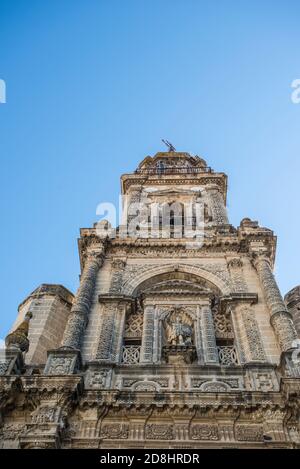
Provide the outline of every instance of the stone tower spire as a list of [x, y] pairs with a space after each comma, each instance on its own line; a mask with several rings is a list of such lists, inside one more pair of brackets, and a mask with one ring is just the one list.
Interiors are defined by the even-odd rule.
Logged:
[[[121, 175], [122, 209], [121, 222], [114, 227], [104, 220], [80, 231], [79, 248], [81, 271], [79, 287], [75, 296], [59, 285], [41, 285], [19, 307], [19, 316], [23, 319], [28, 310], [34, 311], [27, 338], [28, 320], [6, 338], [9, 347], [0, 358], [0, 384], [9, 397], [2, 406], [2, 446], [68, 448], [73, 447], [116, 448], [226, 448], [300, 447], [299, 414], [300, 390], [300, 368], [297, 359], [298, 289], [291, 290], [283, 300], [273, 272], [277, 238], [272, 231], [245, 217], [238, 227], [232, 226], [226, 210], [227, 176], [210, 168], [203, 158], [178, 151], [167, 141], [168, 151], [145, 157], [134, 171]], [[25, 365], [19, 355], [28, 348], [28, 337], [30, 344]], [[17, 429], [12, 438], [8, 436], [14, 423]]]

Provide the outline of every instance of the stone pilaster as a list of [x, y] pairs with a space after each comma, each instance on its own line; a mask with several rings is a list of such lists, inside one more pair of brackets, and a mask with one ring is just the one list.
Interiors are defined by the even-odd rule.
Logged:
[[86, 261], [80, 283], [70, 314], [63, 337], [62, 343], [62, 347], [74, 349], [79, 349], [83, 332], [86, 326], [91, 305], [94, 291], [96, 279], [98, 272], [103, 262], [103, 250], [100, 252], [93, 252], [89, 253]]
[[116, 294], [120, 293], [122, 285], [122, 278], [123, 276], [126, 263], [124, 260], [120, 259], [114, 259], [111, 264], [112, 270], [112, 274], [111, 283], [109, 291], [111, 293]]
[[278, 338], [279, 343], [282, 350], [285, 351], [293, 347], [292, 342], [297, 338], [297, 334], [290, 313], [288, 312], [273, 274], [269, 259], [263, 255], [257, 255], [254, 260], [254, 265], [258, 273], [263, 290], [264, 296], [271, 315], [270, 321]]
[[259, 326], [255, 317], [255, 312], [250, 303], [245, 302], [237, 305], [231, 308], [234, 328], [234, 333], [237, 347], [239, 351], [240, 362], [245, 363], [255, 363], [259, 362], [266, 363], [267, 361]]
[[153, 363], [153, 349], [154, 331], [155, 309], [153, 306], [150, 305], [145, 307], [144, 314], [143, 330], [142, 341], [141, 355], [140, 362], [143, 363]]
[[123, 340], [126, 314], [131, 307], [132, 307], [133, 299], [122, 295], [109, 295], [108, 296], [104, 295], [99, 295], [99, 301], [103, 303], [102, 310], [102, 316], [101, 327], [96, 355], [96, 360], [105, 363], [119, 363], [121, 360]]
[[204, 358], [204, 364], [219, 364], [216, 342], [214, 324], [211, 308], [208, 306], [203, 306], [201, 313], [201, 325], [200, 329], [202, 334], [202, 343]]

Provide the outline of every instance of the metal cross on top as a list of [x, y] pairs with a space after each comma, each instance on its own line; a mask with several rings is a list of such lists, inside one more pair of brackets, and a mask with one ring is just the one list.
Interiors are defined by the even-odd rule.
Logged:
[[168, 140], [162, 139], [162, 142], [167, 146], [169, 150], [167, 151], [171, 152], [175, 152], [176, 150], [176, 149]]

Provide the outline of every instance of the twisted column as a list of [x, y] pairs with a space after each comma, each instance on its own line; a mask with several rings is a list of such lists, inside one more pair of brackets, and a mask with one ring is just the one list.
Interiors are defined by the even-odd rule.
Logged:
[[290, 314], [287, 310], [279, 289], [273, 274], [269, 259], [262, 255], [258, 255], [254, 261], [254, 265], [258, 273], [263, 289], [264, 296], [270, 312], [271, 317], [270, 320], [272, 326], [278, 338], [282, 350], [285, 351], [292, 348], [292, 343], [297, 337], [297, 333]]
[[87, 323], [89, 311], [91, 306], [97, 274], [104, 260], [104, 247], [101, 252], [92, 252], [88, 254], [80, 281], [80, 285], [75, 296], [75, 298], [68, 320], [64, 333], [62, 343], [63, 348], [79, 349], [82, 336]]
[[223, 196], [218, 187], [212, 186], [214, 187], [209, 187], [206, 189], [209, 196], [209, 200], [212, 213], [213, 223], [219, 225], [225, 224], [229, 224], [228, 216], [227, 214], [227, 210], [224, 201]]

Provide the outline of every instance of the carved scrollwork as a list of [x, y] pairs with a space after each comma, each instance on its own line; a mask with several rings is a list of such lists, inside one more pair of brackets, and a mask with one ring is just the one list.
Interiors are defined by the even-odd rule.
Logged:
[[70, 357], [57, 357], [53, 356], [55, 357], [51, 357], [48, 369], [47, 370], [47, 374], [52, 375], [67, 375], [71, 371], [73, 362], [74, 359]]
[[227, 384], [221, 382], [217, 382], [213, 381], [211, 382], [207, 382], [201, 385], [201, 391], [206, 392], [224, 392], [228, 391], [229, 387]]
[[190, 438], [193, 440], [219, 440], [219, 434], [217, 425], [205, 424], [195, 424], [191, 426], [190, 431]]
[[145, 438], [147, 439], [162, 440], [172, 440], [175, 438], [174, 429], [172, 425], [168, 424], [147, 424], [145, 428]]
[[102, 426], [101, 430], [100, 437], [104, 439], [127, 439], [129, 434], [129, 425], [124, 423], [104, 423]]
[[237, 424], [235, 428], [235, 434], [236, 440], [241, 441], [262, 441], [263, 439], [263, 427], [260, 425], [255, 425]]
[[243, 319], [245, 329], [249, 348], [251, 355], [251, 359], [257, 361], [265, 361], [266, 357], [262, 343], [261, 337], [258, 325], [253, 312], [247, 308], [243, 308], [240, 313]]

